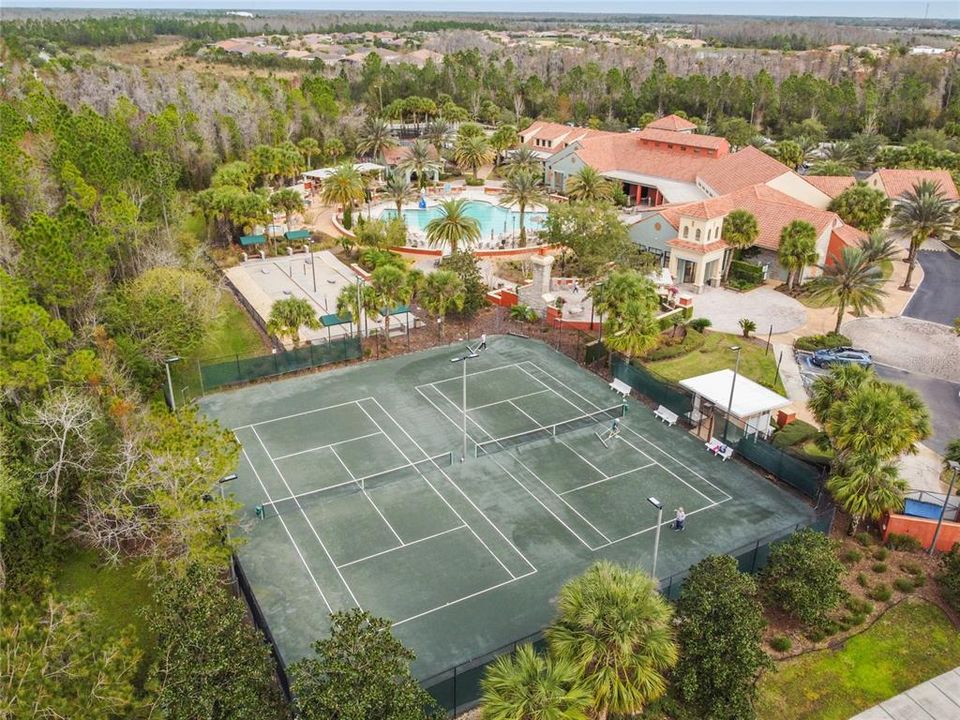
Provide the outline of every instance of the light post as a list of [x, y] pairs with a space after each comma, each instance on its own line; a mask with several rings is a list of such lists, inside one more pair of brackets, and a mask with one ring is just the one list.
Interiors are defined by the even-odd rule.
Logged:
[[728, 349], [737, 353], [733, 377], [732, 379], [730, 392], [723, 433], [723, 439], [725, 444], [727, 441], [727, 434], [729, 426], [732, 409], [732, 405], [734, 398], [734, 393], [738, 372], [741, 353], [741, 346], [732, 346]]
[[655, 532], [655, 541], [652, 568], [651, 574], [654, 580], [657, 581], [657, 565], [659, 544], [663, 510], [663, 503], [654, 497], [649, 497], [647, 501], [657, 509], [657, 522]]
[[[238, 476], [234, 472], [224, 477], [218, 481], [218, 488], [222, 503], [225, 503], [225, 495], [224, 484], [236, 480]], [[231, 586], [235, 587], [236, 582], [233, 553], [231, 548], [231, 554], [229, 563], [230, 567], [230, 576]], [[230, 535], [229, 522], [225, 526], [225, 539], [228, 549], [230, 546]]]
[[930, 547], [928, 549], [928, 554], [932, 555], [936, 547], [937, 542], [949, 501], [950, 495], [952, 494], [954, 486], [960, 474], [960, 462], [950, 460], [946, 462], [948, 466], [953, 472], [951, 482], [939, 515], [938, 521]]
[[179, 362], [182, 358], [179, 356], [173, 356], [163, 360], [166, 376], [168, 395], [170, 408], [172, 412], [176, 412], [176, 406], [170, 370], [170, 365], [174, 363]]
[[467, 429], [467, 361], [479, 357], [479, 354], [467, 347], [467, 354], [450, 359], [454, 363], [461, 362], [463, 371], [462, 374], [462, 447], [461, 462], [465, 461], [467, 453], [468, 438]]

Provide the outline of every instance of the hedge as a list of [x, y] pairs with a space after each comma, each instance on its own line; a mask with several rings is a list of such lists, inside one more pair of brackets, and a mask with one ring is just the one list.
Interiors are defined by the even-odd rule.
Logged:
[[694, 330], [688, 330], [687, 334], [683, 340], [678, 343], [665, 345], [658, 347], [651, 351], [646, 355], [645, 360], [650, 361], [664, 360], [684, 355], [699, 349], [705, 344], [705, 335]]
[[736, 260], [732, 260], [730, 267], [730, 276], [760, 285], [763, 281], [763, 268], [757, 264]]
[[795, 349], [799, 350], [810, 351], [827, 348], [833, 348], [851, 345], [851, 340], [847, 337], [838, 333], [831, 332], [824, 335], [817, 335], [803, 336], [797, 339], [794, 343]]

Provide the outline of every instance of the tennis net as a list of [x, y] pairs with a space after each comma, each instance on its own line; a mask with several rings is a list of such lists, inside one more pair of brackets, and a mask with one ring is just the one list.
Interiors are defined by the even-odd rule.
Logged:
[[558, 423], [487, 441], [476, 443], [475, 457], [479, 457], [505, 451], [524, 444], [554, 437], [558, 435], [593, 426], [624, 415], [625, 405], [621, 404], [616, 406], [596, 411]]
[[261, 518], [273, 517], [295, 511], [312, 504], [325, 501], [332, 497], [366, 491], [394, 482], [415, 480], [430, 470], [439, 467], [449, 467], [452, 463], [452, 451], [385, 471], [296, 495], [264, 502], [256, 508], [256, 515]]

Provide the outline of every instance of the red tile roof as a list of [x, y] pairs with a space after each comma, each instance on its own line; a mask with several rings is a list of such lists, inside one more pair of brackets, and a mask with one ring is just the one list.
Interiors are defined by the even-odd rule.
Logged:
[[[386, 165], [391, 166], [402, 164], [409, 157], [409, 147], [404, 145], [397, 145], [383, 150], [383, 158]], [[440, 156], [434, 145], [429, 144], [429, 155], [430, 159], [436, 161], [440, 159]]]
[[885, 169], [881, 169], [868, 179], [868, 183], [872, 185], [875, 178], [879, 178], [883, 189], [889, 198], [897, 199], [905, 193], [911, 191], [914, 185], [922, 180], [927, 180], [940, 183], [941, 190], [944, 196], [952, 201], [960, 200], [957, 189], [948, 170]]
[[[541, 152], [555, 153], [563, 149], [573, 142], [596, 137], [614, 137], [627, 134], [623, 133], [616, 133], [544, 121], [536, 121], [518, 134], [525, 140], [524, 145]], [[538, 146], [533, 140], [554, 141], [553, 147]]]
[[825, 194], [834, 199], [845, 190], [855, 184], [856, 180], [853, 176], [828, 176], [806, 175], [803, 179]]
[[707, 164], [717, 162], [717, 158], [711, 158], [704, 155], [683, 155], [669, 150], [643, 147], [639, 138], [639, 132], [634, 134], [614, 134], [604, 137], [591, 137], [581, 141], [577, 154], [582, 161], [602, 173], [618, 170], [690, 183], [694, 183], [698, 174]]
[[724, 215], [736, 209], [744, 209], [756, 216], [759, 232], [755, 245], [775, 251], [779, 246], [780, 231], [793, 220], [803, 220], [813, 225], [819, 235], [829, 227], [839, 226], [842, 222], [835, 213], [817, 209], [763, 184], [759, 183], [739, 191], [701, 202], [663, 206], [655, 210], [675, 228], [679, 228], [681, 217], [709, 218]]
[[721, 239], [705, 244], [706, 245], [697, 242], [676, 238], [667, 241], [667, 244], [673, 247], [695, 252], [702, 254], [706, 254], [717, 250], [729, 248], [729, 245]]
[[669, 130], [652, 128], [648, 127], [633, 135], [646, 141], [663, 143], [714, 150], [721, 154], [726, 153], [729, 149], [729, 143], [725, 138], [708, 135], [700, 135], [692, 133], [681, 133]]
[[716, 192], [721, 195], [760, 183], [766, 183], [790, 171], [791, 169], [774, 158], [751, 146], [747, 146], [736, 152], [714, 160], [705, 166], [698, 178], [705, 183]]
[[862, 240], [866, 239], [867, 234], [860, 230], [850, 225], [844, 224], [833, 228], [833, 234], [840, 238], [845, 245], [851, 247], [856, 247]]
[[696, 130], [697, 126], [693, 123], [674, 114], [671, 114], [648, 123], [645, 127], [646, 129], [665, 130], [677, 132]]

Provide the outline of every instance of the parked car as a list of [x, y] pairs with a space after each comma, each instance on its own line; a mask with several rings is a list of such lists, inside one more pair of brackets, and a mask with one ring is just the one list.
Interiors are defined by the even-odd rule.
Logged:
[[824, 349], [816, 350], [811, 357], [811, 362], [815, 365], [822, 368], [837, 365], [845, 365], [854, 364], [869, 368], [873, 363], [872, 357], [868, 351], [847, 347], [840, 347], [838, 348]]

